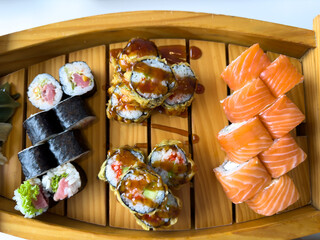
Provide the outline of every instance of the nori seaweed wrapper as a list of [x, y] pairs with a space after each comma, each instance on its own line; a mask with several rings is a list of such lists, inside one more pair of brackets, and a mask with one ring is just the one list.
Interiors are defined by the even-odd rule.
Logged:
[[85, 187], [87, 183], [87, 176], [85, 172], [81, 166], [74, 162], [72, 163], [71, 163], [76, 169], [78, 172], [80, 176], [81, 182], [81, 187], [79, 188], [77, 193], [75, 194], [77, 194], [82, 191]]
[[33, 145], [35, 145], [41, 143], [45, 141], [52, 136], [57, 134], [63, 131], [63, 130], [58, 119], [53, 110], [48, 110], [50, 111], [46, 111], [40, 112], [30, 117], [24, 121], [23, 125]]
[[52, 153], [51, 153], [47, 144], [42, 144], [37, 146], [33, 146], [22, 151], [18, 153], [18, 157], [21, 164], [24, 175], [26, 180], [39, 176], [43, 174], [47, 171], [58, 166], [58, 164], [55, 158]]
[[61, 133], [52, 138], [48, 140], [50, 150], [58, 161], [59, 165], [67, 162], [72, 161], [80, 157], [89, 151], [88, 149], [83, 143], [79, 134], [79, 132], [75, 131], [68, 131]]
[[86, 125], [95, 119], [95, 116], [91, 113], [84, 100], [79, 96], [75, 96], [66, 99], [58, 104], [54, 109], [55, 112], [57, 116], [60, 121], [60, 123], [64, 130], [67, 130], [80, 128]]

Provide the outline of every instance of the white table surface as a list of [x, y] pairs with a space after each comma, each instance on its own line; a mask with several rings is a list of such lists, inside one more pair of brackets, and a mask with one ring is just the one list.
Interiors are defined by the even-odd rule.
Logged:
[[[159, 1], [143, 0], [66, 0], [58, 0], [54, 1], [50, 0], [0, 0], [0, 36], [27, 29], [52, 23], [90, 16], [102, 14], [131, 11], [148, 10], [173, 10], [202, 12], [229, 15], [255, 19], [308, 29], [312, 29], [313, 19], [316, 15], [320, 14], [320, 0], [265, 0], [261, 1], [257, 0], [222, 0], [218, 1], [214, 0], [175, 0], [163, 0]], [[0, 233], [0, 239], [13, 240], [21, 239], [6, 234]], [[320, 234], [302, 238], [305, 239], [320, 239]]]

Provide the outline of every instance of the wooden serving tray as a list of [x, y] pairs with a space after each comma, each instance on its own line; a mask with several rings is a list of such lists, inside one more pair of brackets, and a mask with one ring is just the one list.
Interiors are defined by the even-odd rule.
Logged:
[[[316, 47], [320, 42], [320, 15], [314, 19], [314, 31], [243, 18], [200, 13], [161, 11], [145, 11], [102, 15], [53, 24], [0, 37], [0, 82], [9, 81], [13, 86], [13, 91], [21, 94], [19, 101], [21, 106], [13, 117], [13, 129], [5, 146], [5, 155], [9, 157], [9, 162], [0, 168], [0, 231], [29, 239], [75, 239], [79, 238], [112, 239], [188, 238], [197, 239], [207, 238], [226, 239], [270, 239], [295, 238], [320, 232], [320, 147], [320, 109], [319, 59], [320, 49]], [[218, 101], [228, 96], [227, 86], [220, 78], [220, 74], [229, 63], [248, 47], [257, 42], [268, 54], [270, 59], [274, 59], [280, 54], [285, 54], [291, 57], [291, 61], [305, 77], [305, 81], [293, 89], [288, 95], [306, 115], [306, 120], [292, 133], [300, 145], [308, 154], [308, 160], [289, 173], [293, 179], [301, 195], [300, 199], [285, 212], [271, 217], [263, 217], [254, 213], [245, 204], [233, 205], [226, 197], [212, 170], [223, 162], [224, 154], [217, 142], [216, 135], [228, 122]], [[28, 85], [37, 74], [45, 72], [58, 78], [58, 69], [67, 62], [85, 60], [91, 68], [95, 77], [98, 91], [95, 95], [87, 100], [97, 118], [94, 123], [82, 131], [92, 152], [86, 157], [77, 161], [87, 173], [88, 183], [85, 189], [74, 197], [58, 204], [47, 213], [35, 219], [24, 219], [14, 208], [15, 203], [11, 199], [14, 191], [23, 180], [17, 153], [31, 144], [22, 126], [22, 122], [31, 114], [38, 111], [27, 101], [26, 90]], [[136, 36], [153, 39], [158, 46], [173, 45], [182, 45], [186, 47], [186, 57], [205, 89], [205, 93], [197, 95], [191, 107], [187, 118], [171, 117], [156, 113], [144, 124], [136, 124], [126, 125], [106, 118], [105, 109], [107, 98], [107, 90], [113, 71], [109, 66], [109, 51], [123, 46], [126, 41]], [[177, 224], [168, 230], [156, 232], [144, 232], [135, 222], [131, 214], [117, 202], [108, 185], [97, 179], [97, 174], [109, 148], [126, 144], [133, 145], [139, 142], [146, 152], [163, 139], [177, 139], [187, 143], [187, 147], [198, 167], [198, 171], [193, 181], [175, 193], [183, 200], [183, 209]], [[202, 50], [201, 59], [189, 59], [189, 49], [194, 45]], [[188, 141], [197, 136], [199, 141]]]

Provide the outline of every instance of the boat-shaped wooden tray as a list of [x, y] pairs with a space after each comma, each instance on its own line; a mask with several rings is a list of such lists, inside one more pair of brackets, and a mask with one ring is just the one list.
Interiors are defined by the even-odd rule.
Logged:
[[[0, 168], [0, 231], [29, 239], [98, 239], [155, 238], [230, 239], [269, 239], [294, 238], [320, 232], [320, 147], [320, 109], [319, 60], [320, 48], [316, 48], [320, 40], [320, 17], [314, 19], [314, 31], [254, 20], [228, 16], [189, 12], [147, 11], [102, 15], [53, 24], [7, 35], [0, 38], [0, 82], [9, 81], [13, 86], [13, 91], [21, 94], [19, 101], [21, 106], [13, 117], [13, 129], [5, 146], [5, 155], [9, 157], [9, 162]], [[223, 162], [224, 156], [217, 142], [216, 135], [228, 122], [223, 112], [219, 101], [228, 95], [227, 85], [219, 77], [225, 66], [249, 46], [258, 42], [273, 60], [280, 54], [285, 54], [291, 57], [292, 63], [305, 75], [305, 81], [290, 92], [289, 96], [306, 115], [306, 120], [292, 133], [308, 155], [308, 160], [289, 173], [293, 179], [301, 195], [300, 200], [283, 213], [270, 217], [263, 217], [254, 213], [243, 204], [233, 205], [226, 197], [215, 177], [212, 170]], [[94, 123], [82, 131], [92, 152], [86, 157], [77, 161], [87, 173], [88, 184], [84, 190], [74, 197], [60, 203], [47, 213], [35, 219], [26, 219], [14, 210], [13, 192], [20, 184], [23, 179], [17, 153], [31, 144], [22, 126], [22, 122], [31, 114], [37, 111], [27, 100], [26, 89], [31, 80], [39, 73], [49, 73], [58, 79], [58, 69], [67, 62], [85, 60], [92, 69], [95, 76], [98, 91], [87, 101], [97, 118]], [[158, 46], [174, 45], [185, 46], [187, 58], [205, 89], [205, 93], [197, 95], [189, 111], [188, 117], [171, 117], [155, 113], [147, 123], [140, 125], [135, 124], [127, 125], [106, 118], [105, 107], [109, 82], [112, 70], [109, 66], [109, 54], [111, 50], [124, 46], [124, 42], [136, 36], [153, 39]], [[107, 184], [97, 179], [97, 174], [109, 148], [126, 144], [133, 145], [138, 143], [147, 151], [162, 140], [171, 138], [185, 141], [198, 167], [198, 171], [193, 182], [176, 192], [183, 200], [183, 209], [177, 224], [165, 231], [151, 232], [142, 231], [128, 211], [117, 203]], [[193, 47], [198, 47], [203, 55], [198, 59], [190, 58], [189, 50]]]

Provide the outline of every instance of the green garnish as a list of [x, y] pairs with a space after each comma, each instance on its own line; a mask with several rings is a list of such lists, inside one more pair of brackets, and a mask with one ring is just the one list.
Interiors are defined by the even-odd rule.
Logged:
[[129, 167], [123, 167], [122, 170], [122, 174], [126, 173], [128, 171]]
[[62, 178], [65, 178], [69, 175], [66, 173], [61, 174], [63, 175], [56, 175], [52, 178], [51, 187], [54, 194], [57, 191], [59, 183]]
[[33, 206], [32, 201], [33, 200], [37, 200], [37, 196], [39, 195], [40, 191], [40, 189], [38, 185], [31, 185], [29, 181], [24, 181], [24, 182], [17, 190], [20, 195], [21, 200], [22, 202], [22, 206], [25, 212], [29, 214], [29, 215], [33, 215], [38, 212], [42, 213], [43, 209], [37, 209]]
[[143, 191], [143, 195], [147, 198], [152, 199], [150, 200], [155, 200], [157, 196], [157, 191], [155, 191], [146, 189]]
[[72, 80], [71, 83], [72, 90], [74, 90], [74, 89], [76, 85]]

